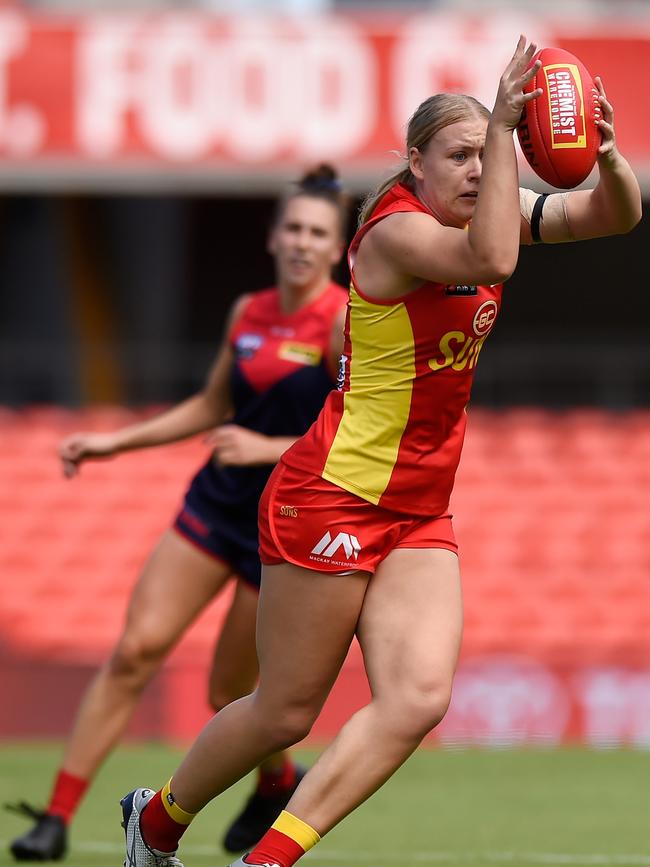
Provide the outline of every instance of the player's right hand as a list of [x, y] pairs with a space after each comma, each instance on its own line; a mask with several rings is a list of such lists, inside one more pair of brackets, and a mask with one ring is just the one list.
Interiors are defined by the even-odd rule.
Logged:
[[536, 44], [530, 43], [526, 48], [526, 38], [522, 35], [519, 39], [514, 55], [501, 76], [495, 104], [492, 113], [492, 122], [502, 124], [507, 130], [514, 130], [519, 122], [524, 105], [542, 94], [542, 90], [538, 88], [528, 93], [524, 93], [524, 88], [532, 79], [542, 64], [538, 59], [532, 66], [530, 62], [536, 51]]
[[92, 433], [79, 433], [72, 434], [62, 441], [59, 447], [59, 453], [63, 466], [63, 470], [65, 478], [71, 478], [77, 474], [82, 463], [89, 459], [100, 459], [109, 457], [117, 451], [117, 444], [112, 434]]

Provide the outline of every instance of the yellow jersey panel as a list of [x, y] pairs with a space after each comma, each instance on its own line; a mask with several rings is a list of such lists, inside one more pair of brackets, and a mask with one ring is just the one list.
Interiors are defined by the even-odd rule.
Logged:
[[385, 304], [368, 301], [351, 286], [349, 305], [349, 332], [351, 351], [344, 363], [349, 363], [349, 388], [343, 396], [343, 413], [324, 467], [323, 476], [337, 485], [374, 503], [378, 503], [389, 483], [397, 458], [402, 437], [409, 419], [415, 373], [415, 342], [409, 314], [405, 303]]

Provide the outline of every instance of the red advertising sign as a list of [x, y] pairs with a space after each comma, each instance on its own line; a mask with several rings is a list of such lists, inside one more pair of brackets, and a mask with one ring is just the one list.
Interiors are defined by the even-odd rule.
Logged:
[[624, 33], [605, 24], [572, 28], [541, 19], [518, 20], [515, 14], [476, 17], [447, 14], [408, 15], [377, 20], [347, 15], [296, 18], [270, 17], [210, 17], [198, 14], [92, 15], [67, 18], [27, 15], [8, 9], [0, 11], [0, 180], [15, 184], [47, 173], [61, 177], [158, 173], [159, 179], [197, 176], [213, 186], [255, 175], [272, 174], [324, 158], [335, 160], [358, 184], [393, 164], [403, 143], [404, 123], [421, 100], [434, 91], [449, 90], [472, 93], [491, 107], [498, 78], [521, 31], [541, 45], [558, 45], [576, 53], [593, 73], [602, 75], [616, 108], [617, 131], [624, 151], [641, 172], [650, 164], [650, 121], [634, 100], [632, 83], [639, 80], [639, 68], [650, 63], [650, 28], [632, 21]]

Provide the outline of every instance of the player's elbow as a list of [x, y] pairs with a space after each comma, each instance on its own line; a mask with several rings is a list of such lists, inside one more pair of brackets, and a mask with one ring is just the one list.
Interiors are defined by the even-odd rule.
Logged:
[[516, 242], [508, 243], [495, 243], [489, 246], [474, 248], [472, 252], [472, 278], [470, 282], [482, 285], [490, 285], [504, 282], [510, 278], [516, 267], [519, 253], [519, 240], [517, 236]]
[[481, 265], [481, 277], [475, 281], [483, 285], [489, 285], [503, 283], [511, 277], [517, 265], [518, 256], [511, 254], [492, 255]]
[[196, 395], [196, 399], [200, 406], [200, 410], [202, 417], [202, 424], [207, 428], [220, 424], [228, 414], [229, 407], [221, 394], [205, 388]]
[[483, 284], [490, 285], [506, 282], [512, 275], [516, 267], [516, 260], [510, 264], [505, 264], [500, 267], [495, 267], [488, 279], [481, 281]]

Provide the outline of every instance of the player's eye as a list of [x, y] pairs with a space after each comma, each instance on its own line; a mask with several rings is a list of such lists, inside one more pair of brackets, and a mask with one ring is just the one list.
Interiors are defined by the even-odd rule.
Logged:
[[467, 157], [466, 153], [464, 152], [457, 152], [452, 155], [452, 159], [457, 162], [460, 163], [466, 161]]

